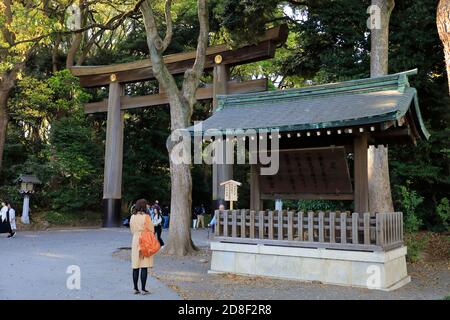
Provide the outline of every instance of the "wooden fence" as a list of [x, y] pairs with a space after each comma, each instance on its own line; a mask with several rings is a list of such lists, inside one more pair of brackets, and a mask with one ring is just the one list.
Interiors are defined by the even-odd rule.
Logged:
[[402, 212], [386, 213], [376, 213], [323, 212], [263, 211], [257, 212], [244, 209], [228, 211], [215, 211], [216, 221], [215, 236], [216, 240], [224, 242], [249, 243], [316, 248], [368, 251], [387, 251], [403, 245], [403, 216]]

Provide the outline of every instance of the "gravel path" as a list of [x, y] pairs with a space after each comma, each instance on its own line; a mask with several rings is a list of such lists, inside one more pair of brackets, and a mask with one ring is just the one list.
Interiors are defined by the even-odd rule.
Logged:
[[[194, 242], [201, 249], [195, 255], [184, 257], [174, 257], [158, 254], [149, 279], [149, 289], [154, 293], [147, 296], [134, 296], [131, 292], [130, 245], [129, 229], [73, 229], [68, 230], [33, 232], [21, 232], [15, 239], [6, 239], [4, 235], [0, 235], [0, 253], [2, 257], [0, 265], [0, 299], [203, 299], [440, 299], [450, 294], [450, 271], [448, 262], [420, 263], [407, 266], [413, 282], [393, 292], [384, 292], [366, 289], [352, 288], [297, 281], [279, 280], [257, 277], [245, 277], [228, 274], [220, 275], [207, 274], [210, 264], [210, 255], [208, 234], [206, 230], [194, 230], [192, 234]], [[66, 281], [69, 276], [66, 272], [69, 265], [78, 265], [81, 269], [81, 290], [67, 290]], [[168, 235], [163, 231], [163, 239]]]
[[[148, 288], [154, 293], [149, 295], [133, 295], [132, 290], [131, 269], [130, 262], [115, 258], [113, 253], [122, 247], [129, 247], [131, 239], [128, 229], [73, 229], [64, 231], [19, 232], [14, 239], [6, 239], [6, 234], [0, 234], [0, 300], [9, 299], [132, 299], [140, 300], [145, 299], [180, 299], [179, 295], [157, 279], [149, 277]], [[67, 268], [71, 265], [76, 265], [80, 267], [81, 275], [81, 290], [69, 290], [66, 286], [66, 281], [71, 274], [67, 274]]]

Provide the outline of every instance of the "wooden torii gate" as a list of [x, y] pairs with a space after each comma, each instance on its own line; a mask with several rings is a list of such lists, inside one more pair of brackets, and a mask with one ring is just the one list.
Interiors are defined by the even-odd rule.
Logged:
[[[155, 79], [150, 58], [139, 61], [120, 64], [101, 66], [75, 66], [70, 68], [73, 75], [79, 77], [81, 86], [85, 88], [107, 86], [109, 87], [109, 95], [107, 100], [85, 104], [85, 114], [107, 112], [107, 124], [105, 156], [103, 200], [104, 209], [103, 227], [114, 227], [120, 225], [120, 215], [122, 192], [123, 131], [125, 110], [160, 105], [165, 105], [169, 103], [167, 96], [163, 91], [157, 94], [133, 97], [124, 95], [123, 84]], [[229, 67], [274, 58], [276, 48], [285, 42], [289, 33], [286, 24], [271, 29], [268, 29], [258, 43], [233, 50], [226, 45], [219, 45], [208, 48], [206, 52], [205, 70], [213, 70], [213, 85], [198, 89], [196, 93], [197, 100], [213, 99], [213, 113], [217, 105], [216, 96], [222, 94], [246, 93], [263, 91], [267, 90], [267, 79], [261, 79], [241, 82], [229, 81]], [[213, 169], [213, 198], [216, 202], [216, 205], [224, 203], [224, 190], [220, 183], [232, 179], [233, 175], [232, 165], [215, 165]], [[181, 53], [164, 56], [164, 60], [171, 74], [175, 75], [182, 74], [194, 64], [196, 51], [191, 52]]]

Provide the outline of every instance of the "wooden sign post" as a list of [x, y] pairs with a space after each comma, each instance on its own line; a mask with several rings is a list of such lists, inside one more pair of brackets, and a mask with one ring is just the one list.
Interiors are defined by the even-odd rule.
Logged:
[[242, 185], [240, 184], [242, 183], [233, 180], [230, 180], [223, 182], [219, 185], [224, 186], [224, 200], [230, 202], [230, 210], [233, 210], [233, 202], [237, 201], [238, 200], [238, 196], [237, 187]]

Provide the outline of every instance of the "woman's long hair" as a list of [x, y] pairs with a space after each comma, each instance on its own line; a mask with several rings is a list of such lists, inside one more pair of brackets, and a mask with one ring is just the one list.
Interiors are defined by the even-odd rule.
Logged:
[[140, 199], [136, 201], [135, 208], [135, 213], [145, 213], [147, 209], [146, 207], [147, 205], [147, 201], [144, 199]]
[[161, 212], [156, 206], [152, 209], [155, 211], [153, 211], [155, 215], [157, 215], [159, 218], [161, 216]]

